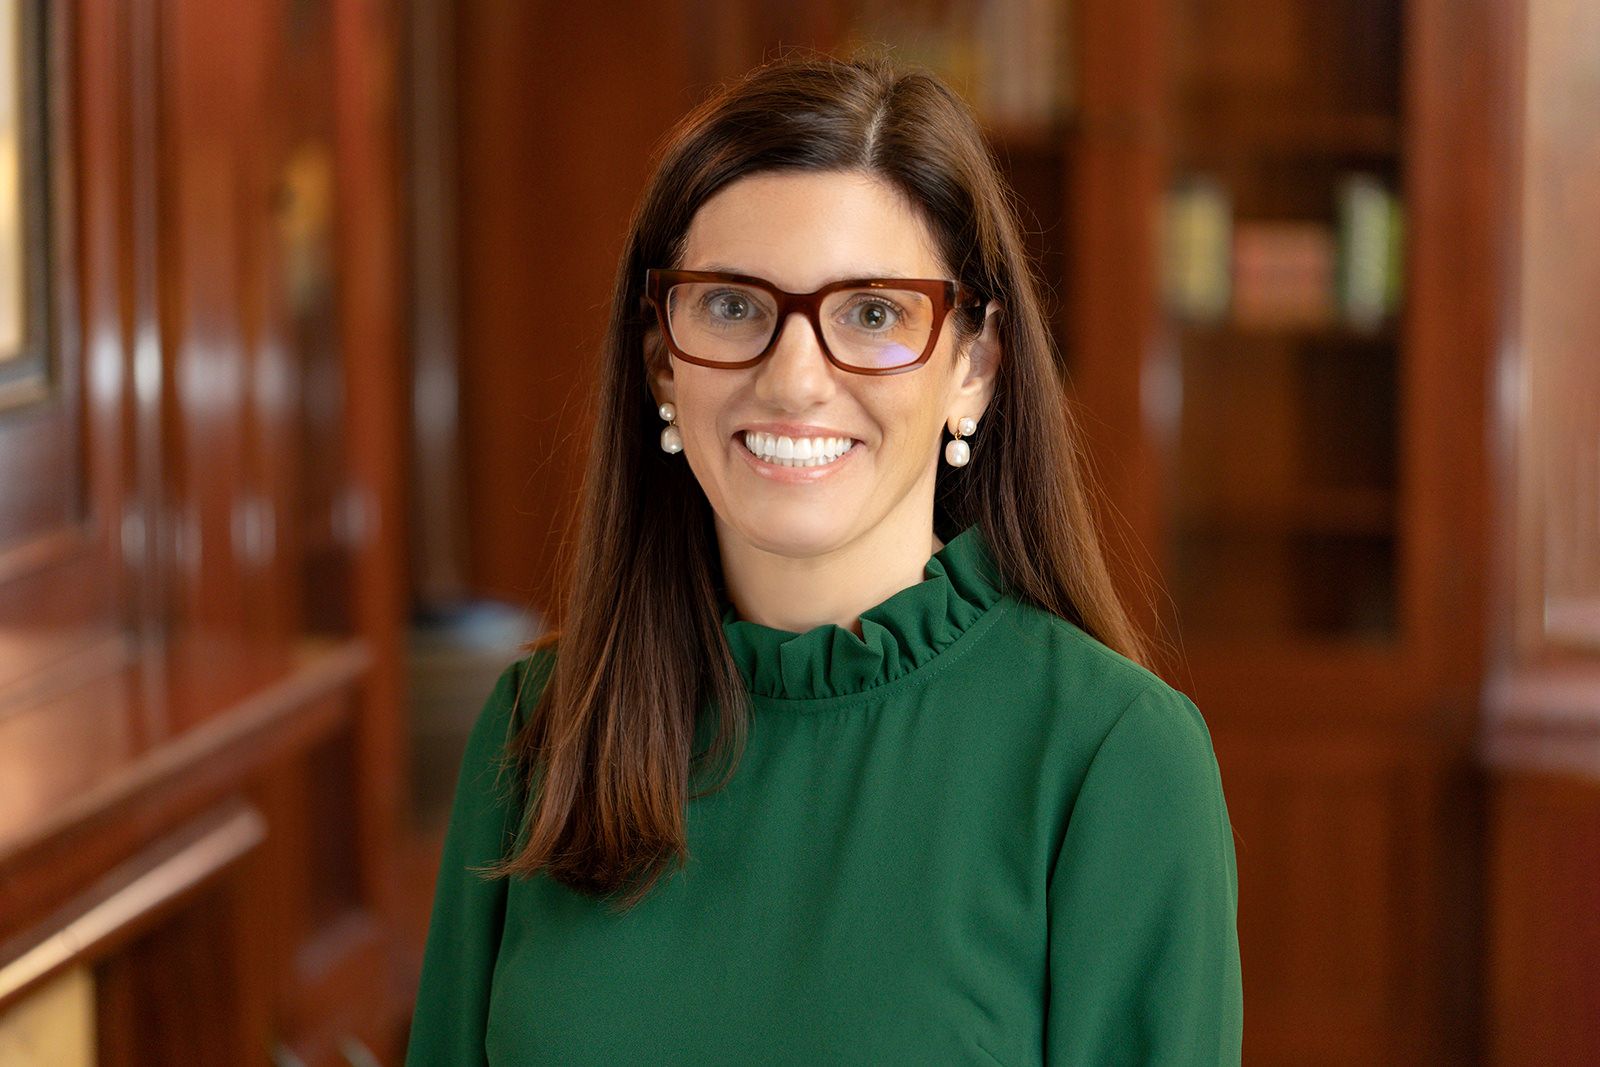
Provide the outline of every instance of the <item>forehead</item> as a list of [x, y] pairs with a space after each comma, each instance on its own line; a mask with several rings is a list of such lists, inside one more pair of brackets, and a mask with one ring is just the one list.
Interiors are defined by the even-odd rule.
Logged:
[[882, 179], [860, 172], [770, 172], [746, 176], [726, 186], [705, 202], [696, 213], [686, 235], [681, 269], [730, 271], [761, 276], [790, 291], [808, 291], [834, 280], [861, 277], [943, 277], [946, 273], [922, 214], [900, 190]]

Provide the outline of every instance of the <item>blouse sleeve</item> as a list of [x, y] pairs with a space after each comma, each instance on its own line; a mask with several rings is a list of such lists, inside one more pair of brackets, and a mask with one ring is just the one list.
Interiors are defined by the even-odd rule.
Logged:
[[523, 676], [539, 673], [525, 663], [508, 668], [500, 677], [468, 739], [445, 841], [406, 1060], [407, 1067], [463, 1067], [486, 1064], [485, 1039], [492, 980], [503, 924], [507, 891], [505, 879], [486, 878], [481, 871], [505, 858], [518, 832], [520, 811], [505, 766], [506, 745], [516, 724], [517, 699], [534, 698], [543, 679]]
[[1047, 1067], [1103, 1067], [1154, 1064], [1239, 1064], [1241, 1051], [1242, 995], [1236, 926], [1237, 886], [1233, 843], [1216, 762], [1204, 724], [1189, 700], [1171, 691], [1151, 689], [1133, 701], [1105, 737], [1089, 767], [1073, 807], [1049, 887], [1049, 997], [1045, 1046]]

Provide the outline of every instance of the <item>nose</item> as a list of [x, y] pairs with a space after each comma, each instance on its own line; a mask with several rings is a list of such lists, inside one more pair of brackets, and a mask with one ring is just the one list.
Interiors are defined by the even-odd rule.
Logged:
[[780, 327], [780, 333], [770, 354], [757, 366], [756, 393], [759, 398], [777, 409], [789, 412], [803, 411], [830, 398], [836, 388], [835, 369], [827, 360], [814, 327], [803, 313], [793, 311]]

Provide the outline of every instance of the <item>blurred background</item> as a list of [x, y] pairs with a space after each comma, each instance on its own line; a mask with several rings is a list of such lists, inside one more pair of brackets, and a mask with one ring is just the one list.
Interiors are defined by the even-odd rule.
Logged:
[[1214, 733], [1239, 849], [1248, 1065], [1600, 1064], [1600, 5], [1584, 0], [635, 0], [595, 6], [512, 0], [9, 0], [0, 4], [0, 1061], [8, 1065], [399, 1065], [444, 823], [464, 735], [498, 671], [554, 618], [557, 569], [589, 440], [589, 387], [626, 220], [663, 134], [709, 87], [787, 49], [874, 46], [945, 73], [977, 107], [1019, 195], [1090, 451], [1120, 582], [1160, 644], [1163, 675], [1198, 700]]

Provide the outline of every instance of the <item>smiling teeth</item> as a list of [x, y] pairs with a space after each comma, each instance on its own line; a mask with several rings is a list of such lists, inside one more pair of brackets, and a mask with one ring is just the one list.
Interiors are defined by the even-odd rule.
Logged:
[[797, 467], [812, 467], [834, 462], [854, 445], [852, 439], [840, 437], [798, 438], [747, 431], [744, 436], [746, 447], [760, 459], [780, 466]]

